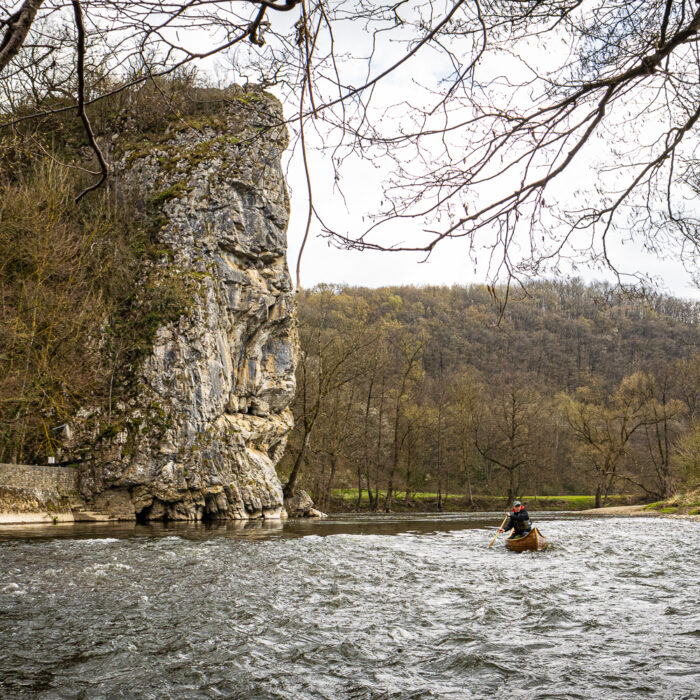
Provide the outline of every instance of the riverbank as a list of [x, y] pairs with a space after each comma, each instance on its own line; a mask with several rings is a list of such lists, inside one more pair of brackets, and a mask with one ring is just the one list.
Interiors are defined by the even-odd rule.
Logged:
[[664, 515], [674, 515], [683, 516], [700, 517], [700, 484], [697, 487], [684, 493], [675, 495], [671, 498], [664, 501], [660, 501], [649, 504], [646, 509], [650, 511], [657, 512]]
[[[609, 516], [631, 516], [680, 518], [700, 521], [700, 488], [667, 500], [647, 504], [638, 502], [640, 497], [631, 495], [614, 495], [607, 498], [610, 505], [595, 509], [595, 495], [522, 496], [522, 501], [530, 512], [546, 511], [575, 512], [588, 515]], [[450, 494], [439, 499], [436, 493], [416, 493], [407, 498], [405, 494], [400, 493], [392, 499], [391, 513], [456, 513], [505, 511], [509, 506], [507, 499], [502, 497], [475, 495], [471, 501], [463, 494]], [[337, 489], [332, 492], [332, 498], [327, 510], [331, 513], [372, 512], [372, 508], [365, 490], [358, 508], [357, 489]], [[384, 512], [385, 492], [379, 491], [379, 513]]]
[[588, 509], [580, 512], [584, 514], [619, 516], [633, 516], [679, 518], [700, 521], [700, 489], [696, 489], [685, 494], [680, 494], [669, 499], [648, 504], [624, 505], [595, 509]]
[[631, 516], [636, 515], [656, 516], [661, 514], [657, 512], [647, 510], [647, 504], [636, 504], [638, 505], [616, 506], [588, 509], [580, 511], [581, 514], [611, 515], [616, 516], [627, 515]]
[[[510, 505], [506, 498], [487, 495], [474, 495], [471, 500], [463, 494], [451, 494], [440, 498], [434, 493], [411, 493], [407, 499], [405, 493], [399, 493], [392, 498], [391, 512], [397, 513], [440, 512], [480, 512], [505, 511]], [[595, 503], [595, 495], [556, 495], [552, 496], [523, 496], [522, 500], [529, 511], [581, 511], [592, 509]], [[362, 512], [373, 512], [366, 490], [362, 492], [362, 498], [358, 505], [358, 489], [333, 489], [328, 511], [335, 513]], [[612, 506], [633, 506], [639, 498], [630, 495], [615, 495], [608, 498]], [[379, 491], [379, 505], [378, 512], [385, 512], [386, 492]]]

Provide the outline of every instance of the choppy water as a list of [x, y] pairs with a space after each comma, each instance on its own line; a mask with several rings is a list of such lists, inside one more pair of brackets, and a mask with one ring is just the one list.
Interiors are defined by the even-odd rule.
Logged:
[[57, 527], [29, 528], [0, 531], [0, 696], [48, 698], [625, 698], [700, 698], [700, 523], [683, 521], [632, 519], [537, 518], [553, 545], [548, 552], [516, 554], [506, 551], [501, 542], [487, 549], [498, 515], [435, 517], [349, 517], [317, 523], [292, 523], [282, 528]]

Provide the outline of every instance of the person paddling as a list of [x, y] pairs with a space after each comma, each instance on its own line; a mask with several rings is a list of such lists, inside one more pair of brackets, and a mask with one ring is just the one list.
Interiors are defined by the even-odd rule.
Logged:
[[512, 512], [506, 514], [510, 516], [505, 528], [500, 528], [498, 532], [507, 532], [512, 529], [514, 533], [507, 539], [516, 539], [529, 534], [532, 528], [531, 522], [527, 511], [519, 500], [513, 501]]

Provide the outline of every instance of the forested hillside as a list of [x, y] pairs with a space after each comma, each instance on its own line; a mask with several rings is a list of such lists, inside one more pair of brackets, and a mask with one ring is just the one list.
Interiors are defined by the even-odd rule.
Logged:
[[577, 280], [566, 282], [541, 282], [510, 296], [504, 310], [485, 286], [375, 289], [323, 286], [299, 295], [299, 327], [302, 350], [294, 409], [296, 425], [282, 468], [290, 477], [289, 490], [298, 483], [308, 488], [319, 505], [327, 508], [333, 488], [355, 488], [363, 491], [373, 509], [391, 509], [397, 497], [408, 502], [416, 492], [434, 492], [440, 508], [447, 493], [463, 493], [469, 502], [478, 495], [596, 493], [599, 504], [611, 493], [636, 493], [651, 499], [670, 495], [676, 488], [699, 479], [698, 386], [700, 382], [700, 305], [666, 296], [631, 301], [606, 285], [587, 286]]

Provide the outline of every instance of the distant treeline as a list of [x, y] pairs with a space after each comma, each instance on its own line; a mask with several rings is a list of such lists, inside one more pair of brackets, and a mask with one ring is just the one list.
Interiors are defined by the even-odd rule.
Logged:
[[700, 304], [665, 296], [633, 301], [607, 285], [574, 281], [534, 283], [510, 298], [503, 309], [504, 290], [492, 291], [483, 286], [362, 288], [322, 286], [300, 294], [298, 311], [301, 354], [297, 375], [298, 391], [294, 406], [296, 425], [280, 470], [289, 476], [288, 491], [300, 485], [308, 489], [320, 507], [329, 507], [332, 488], [358, 488], [375, 510], [391, 509], [397, 496], [410, 502], [412, 492], [436, 492], [438, 508], [447, 493], [463, 493], [469, 502], [478, 494], [498, 495], [595, 493], [599, 505], [611, 493], [633, 493], [654, 500], [700, 481], [700, 355]]

